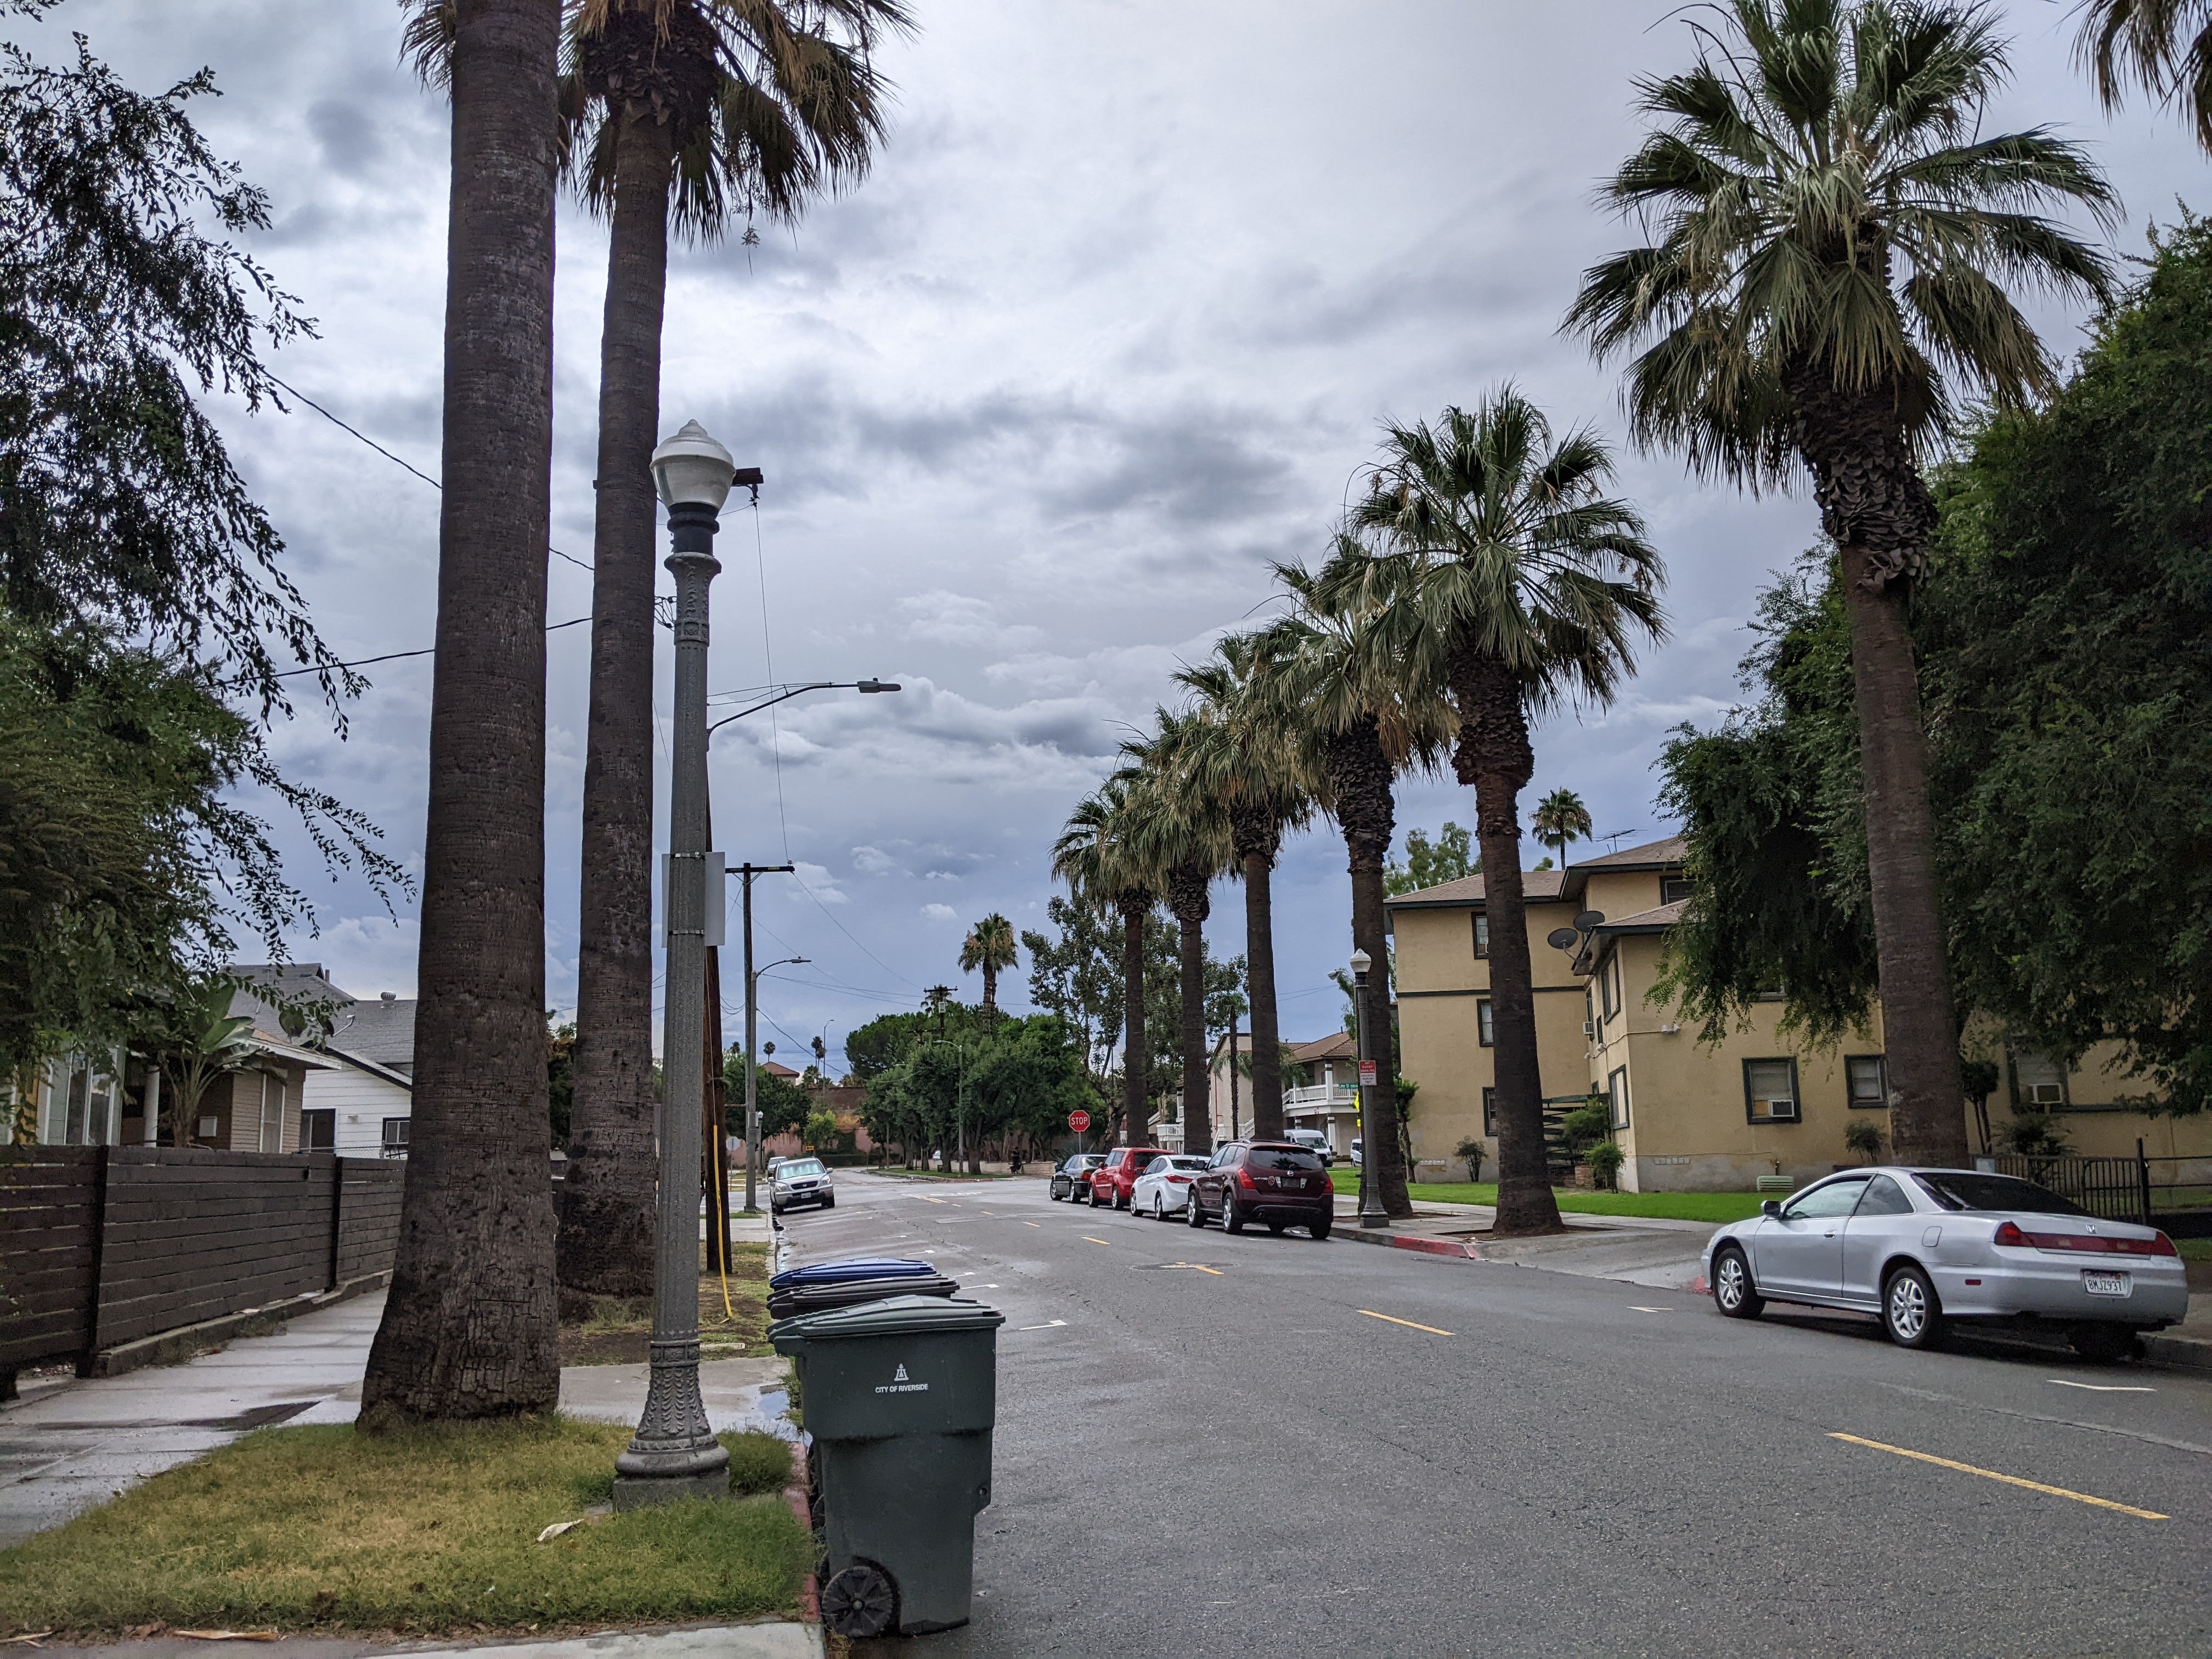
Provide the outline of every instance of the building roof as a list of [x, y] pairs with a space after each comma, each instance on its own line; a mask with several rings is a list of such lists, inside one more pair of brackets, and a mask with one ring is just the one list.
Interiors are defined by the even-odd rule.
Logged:
[[[1484, 877], [1477, 874], [1385, 899], [1385, 909], [1438, 908], [1480, 908], [1485, 901]], [[1525, 901], [1531, 902], [1552, 902], [1560, 897], [1565, 872], [1556, 869], [1533, 869], [1522, 872]]]
[[796, 1081], [801, 1075], [799, 1072], [773, 1060], [763, 1060], [758, 1069], [765, 1075]]
[[1312, 1061], [1354, 1058], [1356, 1054], [1356, 1040], [1352, 1033], [1340, 1031], [1310, 1042], [1290, 1045], [1291, 1058], [1297, 1063], [1305, 1064]]
[[1576, 860], [1569, 868], [1574, 872], [1635, 871], [1664, 868], [1682, 864], [1686, 856], [1686, 839], [1678, 835], [1583, 860]]
[[1589, 974], [1603, 959], [1612, 939], [1626, 935], [1662, 933], [1680, 921], [1687, 900], [1678, 900], [1654, 908], [1602, 922], [1591, 930], [1574, 963], [1577, 973]]
[[253, 1019], [258, 1030], [283, 1030], [285, 1012], [279, 1003], [322, 1008], [325, 1045], [405, 1081], [412, 1077], [416, 1001], [387, 994], [373, 1000], [357, 999], [334, 984], [319, 963], [234, 964], [230, 971], [246, 982], [233, 1000], [232, 1014]]

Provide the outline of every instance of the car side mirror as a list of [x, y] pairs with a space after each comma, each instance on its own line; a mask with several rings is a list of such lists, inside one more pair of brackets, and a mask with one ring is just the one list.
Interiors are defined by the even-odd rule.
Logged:
[[1778, 1200], [1771, 1199], [1762, 1201], [1759, 1212], [1767, 1218], [1779, 1218], [1782, 1212], [1782, 1206]]

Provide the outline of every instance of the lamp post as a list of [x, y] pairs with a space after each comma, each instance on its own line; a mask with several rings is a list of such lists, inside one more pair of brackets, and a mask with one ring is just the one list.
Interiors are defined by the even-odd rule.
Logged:
[[712, 553], [719, 513], [738, 474], [731, 453], [693, 421], [655, 450], [651, 461], [657, 492], [667, 508], [672, 550], [665, 562], [677, 585], [670, 856], [665, 894], [666, 964], [654, 1306], [647, 1398], [634, 1440], [617, 1461], [613, 1501], [617, 1510], [727, 1493], [728, 1453], [715, 1439], [705, 1412], [699, 1383], [698, 1259], [700, 1140], [706, 1088], [705, 954], [708, 935], [706, 696], [709, 585], [720, 568]]
[[1357, 1224], [1360, 1228], [1386, 1228], [1390, 1224], [1374, 1175], [1376, 1152], [1369, 1127], [1377, 1120], [1371, 1111], [1371, 1090], [1383, 1085], [1368, 1080], [1371, 1073], [1380, 1074], [1372, 1057], [1366, 991], [1372, 959], [1364, 950], [1355, 949], [1349, 960], [1355, 988], [1356, 1036], [1361, 1133], [1364, 1144]]

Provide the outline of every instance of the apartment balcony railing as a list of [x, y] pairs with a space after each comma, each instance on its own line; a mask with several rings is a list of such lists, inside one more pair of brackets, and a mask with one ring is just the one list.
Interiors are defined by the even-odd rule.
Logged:
[[1284, 1103], [1286, 1109], [1297, 1108], [1336, 1108], [1355, 1111], [1358, 1107], [1358, 1094], [1355, 1087], [1346, 1084], [1333, 1084], [1303, 1087], [1286, 1091], [1284, 1097]]

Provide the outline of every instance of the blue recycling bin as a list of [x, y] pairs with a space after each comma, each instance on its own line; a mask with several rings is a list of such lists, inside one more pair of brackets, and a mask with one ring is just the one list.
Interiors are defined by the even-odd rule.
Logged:
[[915, 1295], [951, 1297], [957, 1289], [957, 1283], [925, 1261], [902, 1258], [858, 1257], [793, 1268], [775, 1275], [769, 1281], [769, 1312], [776, 1320], [900, 1296]]

